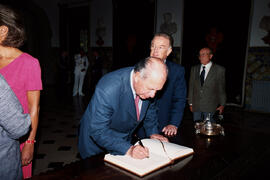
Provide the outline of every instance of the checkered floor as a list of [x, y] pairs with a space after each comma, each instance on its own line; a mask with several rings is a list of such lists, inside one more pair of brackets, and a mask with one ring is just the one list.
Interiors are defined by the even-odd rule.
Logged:
[[77, 134], [79, 121], [89, 101], [89, 97], [87, 96], [82, 97], [80, 96], [72, 97], [71, 95], [64, 97], [55, 92], [54, 88], [49, 88], [42, 91], [41, 100], [41, 109], [40, 116], [38, 133], [37, 138], [38, 141], [35, 152], [36, 150], [35, 158], [33, 166], [33, 173], [34, 175], [54, 169], [60, 168], [65, 165], [75, 161], [79, 159], [77, 148]]

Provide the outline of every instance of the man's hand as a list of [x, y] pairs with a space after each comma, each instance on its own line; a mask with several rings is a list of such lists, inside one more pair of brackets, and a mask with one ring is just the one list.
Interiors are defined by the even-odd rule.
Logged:
[[128, 155], [132, 157], [133, 158], [137, 159], [141, 159], [148, 158], [149, 156], [149, 151], [147, 147], [143, 147], [139, 145], [134, 145], [136, 146], [131, 146], [127, 152], [126, 155]]
[[31, 144], [25, 143], [21, 153], [22, 166], [26, 166], [26, 165], [30, 164], [33, 158], [34, 146], [34, 144]]
[[159, 134], [154, 134], [149, 137], [152, 139], [157, 139], [165, 142], [169, 142], [167, 138]]
[[222, 106], [219, 106], [216, 110], [220, 111], [219, 112], [219, 114], [222, 114], [224, 110], [224, 106], [220, 105]]
[[189, 106], [191, 112], [193, 112], [192, 105]]
[[178, 128], [176, 126], [172, 125], [168, 125], [164, 127], [162, 131], [166, 136], [175, 136], [177, 134], [177, 130]]

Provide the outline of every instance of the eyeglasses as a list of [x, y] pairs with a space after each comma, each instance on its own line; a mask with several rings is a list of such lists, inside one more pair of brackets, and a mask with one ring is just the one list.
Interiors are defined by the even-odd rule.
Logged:
[[165, 51], [165, 50], [169, 49], [169, 48], [162, 46], [156, 46], [158, 47], [155, 46], [151, 46], [150, 49], [153, 50]]
[[209, 56], [211, 54], [209, 53], [205, 53], [197, 55], [200, 57], [203, 56]]

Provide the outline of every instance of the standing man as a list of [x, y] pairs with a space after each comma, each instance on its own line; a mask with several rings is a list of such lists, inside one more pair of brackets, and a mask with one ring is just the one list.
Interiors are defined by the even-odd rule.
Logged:
[[74, 58], [75, 60], [74, 78], [73, 96], [76, 96], [78, 93], [80, 96], [84, 96], [84, 93], [82, 92], [84, 80], [89, 64], [88, 59], [83, 49], [81, 49], [79, 54], [75, 54]]
[[[163, 132], [166, 136], [173, 136], [177, 134], [177, 131], [182, 119], [186, 102], [186, 90], [185, 71], [184, 67], [183, 67], [178, 64], [171, 61], [167, 60], [167, 56], [168, 57], [172, 51], [173, 41], [172, 37], [165, 33], [158, 33], [154, 35], [152, 40], [150, 50], [151, 48], [150, 56], [160, 58], [167, 65], [168, 69], [168, 77], [166, 82], [162, 90], [157, 95], [158, 118], [159, 126], [159, 132]], [[145, 129], [141, 128], [138, 132], [139, 137], [145, 137]]]
[[191, 112], [193, 112], [193, 117], [194, 121], [204, 120], [209, 113], [210, 115], [210, 121], [214, 122], [213, 117], [215, 111], [219, 111], [222, 115], [226, 101], [225, 82], [225, 68], [221, 66], [211, 62], [213, 54], [210, 48], [202, 48], [199, 53], [200, 64], [192, 67], [191, 70], [189, 84], [188, 102], [190, 107]]
[[139, 145], [133, 146], [131, 143], [133, 133], [137, 126], [143, 122], [143, 126], [147, 129], [146, 133], [147, 137], [168, 141], [166, 138], [158, 134], [157, 125], [158, 127], [156, 107], [152, 98], [153, 98], [158, 90], [162, 89], [167, 77], [167, 67], [160, 59], [149, 57], [139, 62], [133, 67], [124, 68], [107, 74], [103, 76], [97, 85], [93, 96], [81, 120], [80, 124], [78, 148], [82, 158], [86, 158], [103, 152], [107, 152], [114, 154], [122, 155], [127, 154], [134, 158], [142, 159], [148, 156], [148, 149]]

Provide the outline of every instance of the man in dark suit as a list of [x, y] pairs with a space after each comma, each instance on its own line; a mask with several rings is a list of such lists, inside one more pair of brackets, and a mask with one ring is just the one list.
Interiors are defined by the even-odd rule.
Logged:
[[[133, 133], [139, 124], [143, 122], [143, 126], [147, 129], [146, 133], [147, 137], [168, 141], [164, 136], [158, 134], [157, 110], [153, 99], [157, 91], [161, 90], [167, 78], [167, 66], [158, 58], [149, 57], [139, 62], [133, 67], [124, 68], [107, 74], [103, 76], [97, 85], [93, 96], [81, 120], [80, 125], [78, 148], [82, 158], [86, 158], [103, 152], [107, 152], [114, 154], [122, 155], [127, 154], [134, 158], [142, 159], [148, 156], [148, 149], [139, 145], [133, 146], [131, 143]], [[138, 106], [135, 106], [135, 100], [139, 100]]]
[[[167, 56], [168, 57], [172, 51], [173, 41], [172, 37], [165, 33], [158, 33], [154, 35], [154, 36], [151, 42], [151, 48], [150, 56], [155, 57], [162, 59], [166, 64], [168, 68], [168, 77], [163, 89], [159, 92], [157, 94], [158, 119], [159, 125], [159, 132], [163, 132], [165, 135], [172, 136], [177, 134], [177, 131], [182, 119], [186, 102], [186, 83], [184, 75], [185, 73], [184, 67], [183, 67], [178, 64], [171, 61], [167, 60]], [[141, 128], [138, 132], [138, 136], [144, 137], [144, 130], [146, 129]]]
[[214, 121], [213, 116], [216, 110], [222, 115], [226, 101], [225, 82], [225, 68], [221, 66], [211, 62], [213, 54], [210, 48], [202, 48], [199, 53], [199, 59], [201, 64], [192, 67], [191, 70], [189, 84], [188, 101], [190, 109], [193, 113], [193, 117], [194, 121], [204, 120], [208, 114], [209, 115], [212, 122]]

